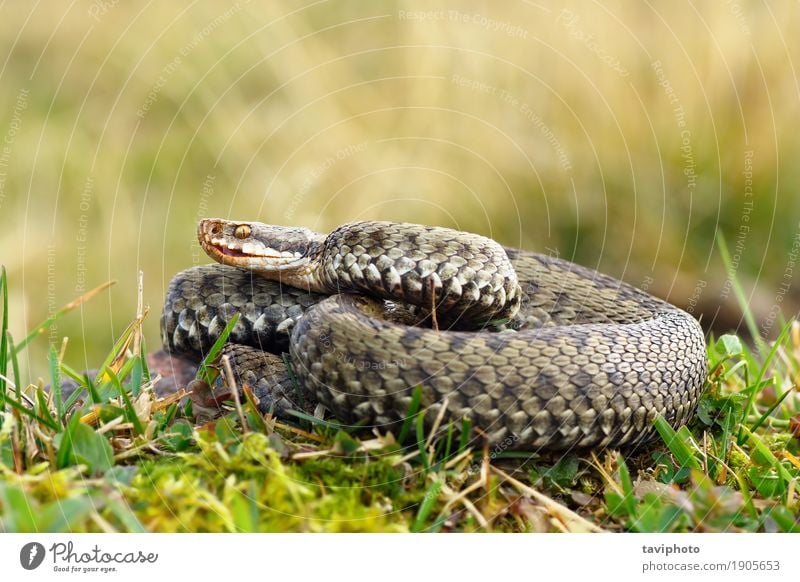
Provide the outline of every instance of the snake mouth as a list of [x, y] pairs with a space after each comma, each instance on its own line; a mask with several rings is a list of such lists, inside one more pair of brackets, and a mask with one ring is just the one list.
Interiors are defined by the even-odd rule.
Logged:
[[216, 243], [206, 241], [206, 247], [208, 251], [221, 257], [253, 259], [262, 259], [266, 261], [273, 261], [279, 264], [287, 264], [296, 261], [295, 257], [289, 258], [276, 254], [272, 254], [268, 252], [254, 254], [245, 252], [240, 248], [232, 248]]
[[262, 267], [269, 268], [291, 268], [300, 264], [303, 262], [303, 257], [293, 253], [289, 256], [286, 254], [281, 254], [267, 248], [258, 248], [259, 252], [245, 252], [241, 246], [237, 245], [230, 246], [224, 243], [204, 238], [202, 241], [202, 245], [208, 254], [216, 260], [223, 263], [238, 266], [245, 261], [258, 261]]
[[257, 254], [247, 253], [238, 248], [230, 248], [225, 246], [209, 243], [208, 246], [209, 250], [221, 256], [237, 258], [255, 258], [276, 261], [286, 258], [278, 255], [270, 254]]
[[212, 245], [213, 250], [221, 255], [230, 257], [247, 258], [252, 256], [245, 253], [237, 249], [231, 249], [219, 246]]

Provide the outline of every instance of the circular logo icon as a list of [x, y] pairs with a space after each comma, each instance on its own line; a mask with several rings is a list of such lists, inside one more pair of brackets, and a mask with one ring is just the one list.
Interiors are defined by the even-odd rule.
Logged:
[[46, 553], [43, 545], [37, 542], [30, 542], [23, 546], [20, 552], [20, 562], [23, 568], [27, 570], [33, 570], [39, 567], [43, 562]]

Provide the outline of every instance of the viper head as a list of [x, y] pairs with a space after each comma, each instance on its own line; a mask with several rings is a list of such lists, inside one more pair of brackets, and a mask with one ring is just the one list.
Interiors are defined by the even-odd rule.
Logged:
[[306, 275], [324, 236], [305, 228], [277, 226], [247, 221], [234, 221], [215, 218], [201, 220], [198, 225], [198, 239], [201, 246], [210, 257], [221, 263], [253, 271], [269, 278], [284, 279], [293, 275]]

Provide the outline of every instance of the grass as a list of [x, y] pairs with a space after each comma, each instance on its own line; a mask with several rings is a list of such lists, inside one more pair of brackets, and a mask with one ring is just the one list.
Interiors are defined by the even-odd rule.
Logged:
[[[5, 306], [1, 326], [6, 332], [0, 361], [2, 417], [0, 428], [0, 532], [156, 531], [160, 532], [359, 531], [381, 532], [494, 531], [629, 531], [633, 532], [744, 531], [800, 532], [798, 485], [800, 477], [800, 412], [797, 385], [800, 374], [800, 324], [790, 321], [767, 351], [753, 351], [732, 334], [709, 342], [710, 377], [693, 425], [675, 430], [659, 418], [656, 425], [664, 443], [646, 450], [622, 452], [611, 450], [548, 457], [472, 448], [448, 426], [435, 439], [424, 430], [417, 391], [399, 434], [367, 434], [305, 416], [292, 424], [259, 413], [251, 398], [226, 409], [218, 420], [202, 425], [194, 423], [191, 400], [181, 405], [181, 394], [156, 401], [145, 365], [142, 317], [135, 320], [112, 347], [96, 379], [79, 375], [63, 362], [63, 353], [51, 350], [50, 369], [53, 387], [66, 375], [79, 383], [79, 389], [66, 400], [36, 384], [20, 388], [18, 353], [8, 332]], [[8, 281], [4, 271], [0, 276], [3, 304], [7, 307]], [[216, 372], [209, 361], [201, 372], [207, 380]]]

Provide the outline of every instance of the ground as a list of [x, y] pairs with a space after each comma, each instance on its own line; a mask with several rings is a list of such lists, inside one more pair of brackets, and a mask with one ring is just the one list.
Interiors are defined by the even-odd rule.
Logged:
[[[0, 350], [0, 408], [0, 532], [149, 531], [153, 532], [354, 531], [382, 532], [431, 531], [637, 531], [641, 532], [732, 531], [800, 532], [798, 481], [800, 477], [800, 404], [796, 389], [800, 372], [800, 324], [789, 321], [776, 341], [747, 346], [735, 334], [709, 340], [710, 375], [693, 424], [675, 431], [662, 421], [655, 424], [662, 439], [648, 448], [580, 452], [549, 456], [494, 450], [453, 437], [446, 429], [438, 439], [428, 435], [413, 407], [398, 434], [357, 431], [303, 415], [288, 423], [259, 413], [251, 398], [226, 403], [221, 417], [208, 422], [194, 401], [181, 393], [158, 399], [148, 370], [138, 318], [111, 349], [97, 379], [75, 373], [55, 350], [50, 353], [50, 385], [59, 387], [67, 376], [80, 386], [69, 397], [40, 385], [18, 386], [6, 378], [19, 378], [18, 353], [52, 322], [46, 321], [16, 346], [8, 338], [5, 299]], [[207, 379], [214, 367], [203, 365], [197, 374]], [[3, 273], [2, 294], [7, 298], [7, 280]]]

